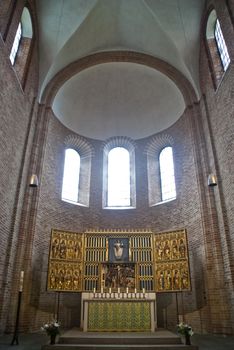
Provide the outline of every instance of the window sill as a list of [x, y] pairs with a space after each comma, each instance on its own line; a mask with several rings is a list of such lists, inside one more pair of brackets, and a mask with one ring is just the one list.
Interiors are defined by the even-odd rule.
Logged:
[[114, 207], [103, 207], [103, 209], [112, 210], [130, 210], [128, 209], [132, 210], [130, 209], [136, 209], [136, 207], [129, 206], [125, 207], [124, 206], [122, 207], [116, 207], [112, 206]]
[[171, 202], [176, 200], [176, 198], [171, 198], [173, 199], [169, 199], [164, 201], [159, 202], [155, 204], [150, 205], [150, 207], [158, 206], [164, 204]]
[[75, 206], [89, 207], [89, 206], [84, 204], [72, 201], [66, 199], [62, 199], [62, 201], [70, 204], [77, 205]]

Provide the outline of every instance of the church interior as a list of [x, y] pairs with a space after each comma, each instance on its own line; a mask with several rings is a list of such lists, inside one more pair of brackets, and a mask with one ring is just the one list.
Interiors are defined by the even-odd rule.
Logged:
[[234, 335], [234, 79], [234, 0], [203, 0], [1, 0], [0, 5], [0, 161], [0, 334], [13, 333], [20, 296], [19, 332], [34, 333], [46, 322], [56, 318], [66, 330], [75, 327], [89, 331], [154, 331], [159, 328], [174, 331], [179, 321], [189, 323], [195, 333]]

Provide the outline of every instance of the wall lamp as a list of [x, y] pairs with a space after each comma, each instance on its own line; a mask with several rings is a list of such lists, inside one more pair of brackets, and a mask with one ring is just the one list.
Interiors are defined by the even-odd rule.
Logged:
[[32, 174], [30, 178], [29, 187], [38, 187], [39, 184], [38, 177], [36, 174]]
[[208, 186], [213, 187], [217, 185], [217, 179], [216, 175], [212, 174], [209, 174], [208, 177]]

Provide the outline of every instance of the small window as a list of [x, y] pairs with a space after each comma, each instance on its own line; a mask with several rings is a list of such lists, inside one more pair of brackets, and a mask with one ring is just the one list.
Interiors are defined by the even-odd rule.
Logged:
[[63, 177], [62, 195], [62, 199], [66, 201], [76, 202], [77, 203], [78, 202], [79, 188], [80, 166], [80, 156], [76, 150], [72, 149], [67, 149], [65, 152], [64, 172]]
[[213, 80], [216, 89], [219, 84], [230, 63], [230, 58], [225, 40], [222, 32], [220, 23], [217, 17], [217, 12], [213, 9], [210, 14], [208, 18], [206, 30], [206, 40], [210, 57], [209, 62]]
[[20, 42], [22, 35], [22, 27], [21, 22], [20, 22], [17, 29], [14, 41], [12, 47], [11, 52], [9, 57], [12, 65], [16, 64], [15, 63], [16, 56], [18, 51]]
[[130, 198], [130, 158], [129, 151], [122, 147], [116, 147], [111, 150], [108, 154], [108, 176], [107, 199], [107, 207], [127, 207], [131, 205]]
[[173, 156], [172, 147], [165, 147], [161, 152], [159, 156], [160, 177], [161, 181], [161, 200], [164, 201], [171, 200], [176, 198], [176, 191], [175, 184], [174, 167]]
[[217, 18], [216, 22], [215, 31], [215, 37], [218, 49], [223, 67], [224, 71], [226, 71], [230, 63], [230, 59], [225, 41], [221, 29], [219, 20]]

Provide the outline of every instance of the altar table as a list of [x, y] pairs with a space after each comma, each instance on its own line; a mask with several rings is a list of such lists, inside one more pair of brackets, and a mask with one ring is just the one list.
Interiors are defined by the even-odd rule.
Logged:
[[111, 332], [115, 331], [124, 332], [144, 332], [154, 331], [156, 327], [156, 300], [155, 293], [146, 293], [144, 296], [139, 293], [139, 297], [129, 298], [116, 297], [114, 298], [95, 298], [92, 293], [83, 293], [82, 300], [82, 321], [83, 331]]

